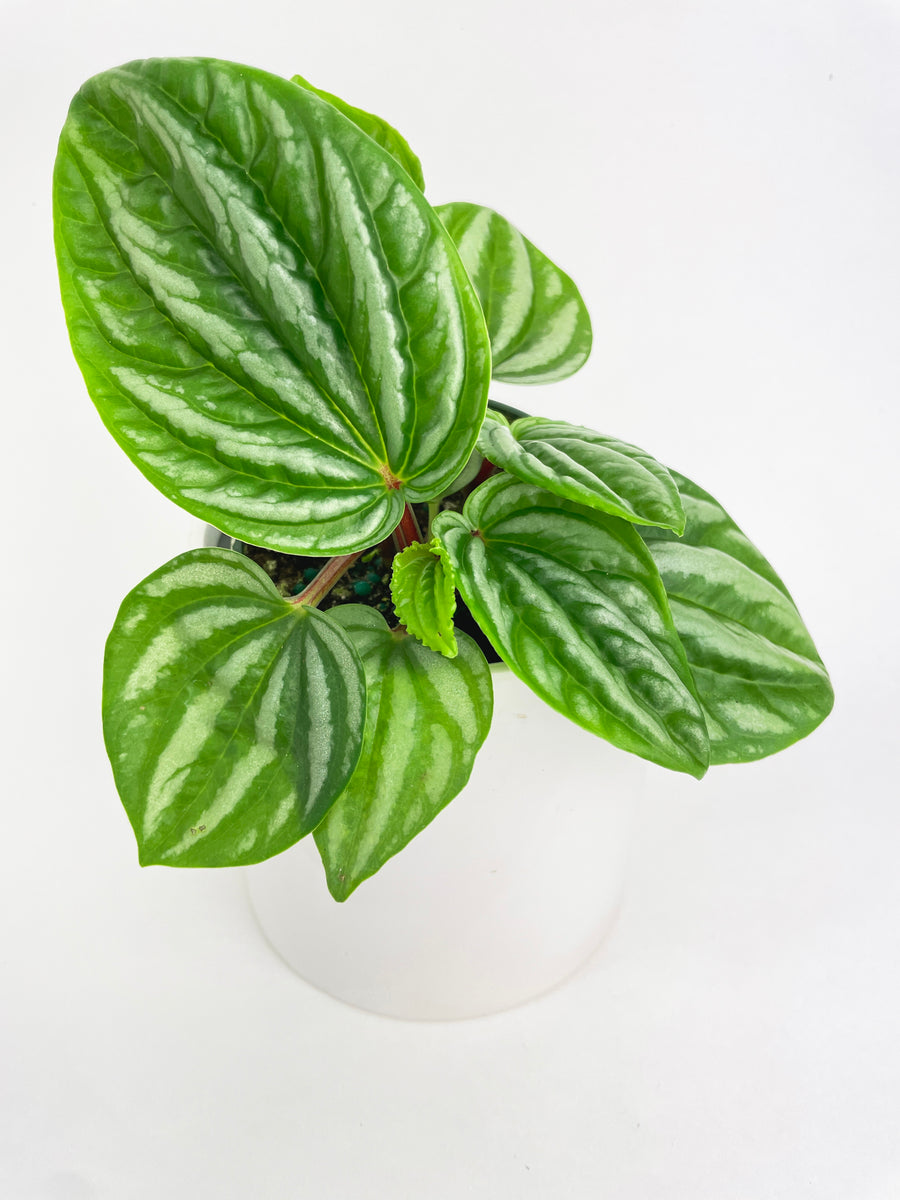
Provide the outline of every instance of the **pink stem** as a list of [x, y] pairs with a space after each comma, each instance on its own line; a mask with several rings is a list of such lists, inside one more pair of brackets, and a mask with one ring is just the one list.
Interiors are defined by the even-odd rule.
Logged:
[[296, 596], [291, 599], [290, 604], [317, 606], [331, 589], [360, 556], [364, 551], [360, 551], [350, 554], [331, 558], [314, 579]]
[[412, 508], [409, 504], [406, 504], [401, 520], [393, 535], [395, 539], [398, 550], [402, 550], [415, 542], [422, 542], [422, 535]]

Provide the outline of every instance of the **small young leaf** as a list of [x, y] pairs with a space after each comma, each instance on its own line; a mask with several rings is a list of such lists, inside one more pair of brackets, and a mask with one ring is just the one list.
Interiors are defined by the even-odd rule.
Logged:
[[524, 482], [535, 484], [556, 495], [613, 514], [633, 523], [667, 527], [681, 533], [685, 518], [678, 489], [666, 468], [637, 447], [599, 434], [584, 427], [538, 417], [516, 420], [511, 426], [501, 414], [489, 409], [477, 445], [484, 456]]
[[463, 599], [497, 650], [518, 677], [554, 708], [607, 741], [666, 767], [702, 777], [708, 763], [708, 744], [704, 718], [654, 561], [633, 526], [617, 518], [572, 503], [503, 473], [486, 481], [468, 498], [462, 515], [445, 510], [432, 527], [449, 552]]
[[464, 786], [490, 726], [493, 700], [490, 670], [478, 646], [458, 630], [459, 655], [451, 661], [431, 651], [400, 630], [391, 631], [379, 613], [361, 606], [349, 605], [332, 610], [362, 657], [368, 689], [365, 741], [359, 764], [349, 783], [314, 834], [325, 867], [329, 891], [340, 902], [418, 834]]
[[541, 383], [565, 378], [579, 369], [589, 356], [592, 339], [591, 320], [575, 283], [504, 218], [491, 209], [469, 203], [457, 202], [440, 206], [436, 210], [455, 242], [482, 304], [491, 340], [493, 378], [512, 383]]
[[425, 185], [420, 161], [401, 134], [387, 122], [376, 115], [351, 105], [333, 94], [315, 87], [300, 75], [294, 75], [291, 81], [318, 96], [336, 108], [361, 129], [392, 156], [407, 172], [420, 190], [424, 191]]
[[425, 646], [449, 658], [456, 657], [458, 650], [454, 634], [453, 617], [456, 608], [455, 585], [452, 566], [440, 541], [436, 538], [427, 544], [413, 543], [394, 557], [391, 581], [391, 593], [398, 621]]
[[260, 567], [233, 551], [210, 548], [184, 553], [149, 576], [124, 600], [108, 640], [104, 670], [103, 709], [104, 733], [118, 791], [133, 827], [143, 865], [230, 866], [258, 862], [284, 850], [315, 828], [348, 781], [359, 757], [365, 720], [365, 681], [358, 654], [342, 627], [328, 614], [284, 601]]
[[709, 728], [711, 764], [751, 761], [779, 751], [810, 733], [829, 714], [834, 700], [830, 681], [812, 640], [784, 584], [765, 559], [712, 497], [683, 476], [673, 473], [684, 502], [688, 522], [680, 540], [661, 530], [641, 530], [657, 565], [668, 594], [673, 617], [687, 654]]
[[292, 554], [340, 554], [371, 546], [396, 528], [406, 502], [427, 501], [450, 485], [469, 461], [487, 403], [491, 356], [482, 310], [451, 238], [404, 168], [344, 115], [303, 87], [251, 68], [211, 59], [152, 59], [107, 71], [88, 81], [74, 98], [60, 141], [54, 178], [56, 244], [63, 300], [73, 349], [101, 418], [141, 471], [170, 499], [234, 537]]

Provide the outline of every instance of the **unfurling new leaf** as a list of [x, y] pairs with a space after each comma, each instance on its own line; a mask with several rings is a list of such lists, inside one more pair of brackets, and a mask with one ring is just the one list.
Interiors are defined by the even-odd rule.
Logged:
[[414, 543], [395, 556], [391, 581], [392, 598], [399, 622], [424, 645], [448, 658], [454, 658], [458, 652], [453, 625], [453, 616], [456, 606], [453, 568], [441, 542], [436, 538], [427, 544]]

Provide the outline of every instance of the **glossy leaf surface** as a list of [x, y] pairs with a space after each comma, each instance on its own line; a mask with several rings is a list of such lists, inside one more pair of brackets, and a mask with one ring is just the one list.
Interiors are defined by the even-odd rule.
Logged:
[[361, 129], [392, 156], [407, 172], [420, 190], [424, 191], [425, 186], [421, 163], [401, 134], [381, 117], [351, 105], [331, 93], [315, 87], [301, 76], [297, 75], [292, 77], [292, 82], [312, 92], [331, 104]]
[[781, 750], [812, 731], [829, 714], [834, 699], [831, 684], [811, 638], [785, 586], [770, 565], [714, 499], [686, 478], [673, 473], [682, 495], [688, 521], [681, 540], [661, 530], [642, 530], [666, 587], [675, 624], [682, 639], [707, 719], [712, 764], [750, 761]]
[[365, 682], [358, 655], [340, 625], [328, 615], [283, 601], [263, 571], [239, 553], [211, 548], [184, 553], [148, 577], [125, 599], [108, 640], [104, 670], [103, 731], [117, 786], [136, 836], [142, 865], [227, 866], [258, 862], [289, 847], [316, 826], [349, 779], [360, 754], [365, 718]]
[[463, 787], [490, 726], [493, 699], [490, 671], [482, 653], [472, 640], [457, 630], [459, 655], [451, 660], [434, 653], [400, 630], [391, 631], [378, 612], [359, 606], [343, 606], [334, 613], [356, 645], [364, 665], [368, 690], [365, 741], [359, 764], [349, 784], [314, 834], [325, 867], [329, 889], [336, 900], [343, 900], [420, 832]]
[[672, 621], [662, 584], [647, 548], [629, 523], [559, 498], [504, 474], [491, 478], [472, 493], [462, 515], [443, 511], [434, 522], [434, 531], [447, 548], [456, 573], [459, 593], [510, 669], [550, 705], [579, 724], [615, 744], [663, 766], [701, 776], [707, 767], [708, 745], [703, 714], [694, 694], [690, 671]]
[[512, 383], [541, 383], [565, 378], [581, 368], [591, 351], [592, 333], [588, 312], [574, 282], [501, 215], [486, 207], [459, 202], [439, 206], [436, 211], [455, 240], [483, 307], [491, 341], [493, 378]]
[[450, 658], [457, 655], [457, 645], [454, 633], [453, 620], [456, 605], [453, 569], [446, 552], [439, 540], [434, 538], [428, 544], [414, 543], [395, 556], [391, 575], [391, 593], [398, 620], [408, 631], [428, 648]]
[[450, 237], [405, 170], [337, 109], [311, 92], [265, 72], [214, 60], [160, 59], [130, 64], [91, 78], [74, 99], [61, 137], [54, 182], [56, 237], [63, 298], [75, 355], [105, 424], [144, 474], [171, 499], [234, 537], [289, 553], [342, 553], [372, 545], [397, 525], [405, 500], [428, 500], [451, 484], [470, 457], [486, 405], [490, 350], [481, 309]]
[[664, 526], [679, 532], [684, 527], [684, 513], [677, 487], [666, 468], [637, 447], [566, 422], [534, 417], [517, 420], [510, 425], [501, 414], [489, 409], [479, 437], [479, 450], [488, 459], [523, 481], [537, 485], [563, 498], [601, 510], [635, 523]]

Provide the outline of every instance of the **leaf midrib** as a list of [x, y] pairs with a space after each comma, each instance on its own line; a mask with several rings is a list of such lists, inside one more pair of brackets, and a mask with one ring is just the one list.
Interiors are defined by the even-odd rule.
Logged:
[[[166, 807], [166, 811], [177, 810], [175, 822], [179, 824], [194, 803], [198, 803], [211, 784], [214, 774], [245, 721], [249, 709], [263, 684], [270, 678], [273, 667], [284, 650], [291, 633], [278, 643], [273, 657], [260, 676], [245, 704], [241, 708], [240, 715], [235, 722], [230, 735], [221, 750], [208, 767], [204, 781], [199, 790], [189, 796], [183, 807], [175, 804]], [[216, 825], [215, 833], [220, 828], [221, 822]], [[171, 704], [166, 711], [166, 717], [171, 710]], [[256, 801], [252, 801], [250, 807], [256, 807]], [[144, 809], [146, 812], [146, 793]], [[271, 779], [265, 790], [271, 785]]]
[[[311, 482], [298, 483], [288, 480], [277, 480], [234, 467], [205, 450], [190, 445], [190, 454], [207, 459], [223, 469], [257, 483], [261, 481], [267, 485], [291, 488], [299, 492], [308, 492], [314, 490]], [[136, 403], [119, 382], [97, 365], [91, 356], [81, 349], [81, 358], [88, 363], [106, 383], [121, 395], [150, 423], [180, 444], [184, 445], [162, 420]], [[158, 488], [165, 494], [173, 490], [171, 479], [143, 462], [142, 470], [150, 477], [159, 479]], [[331, 485], [323, 485], [329, 493], [336, 491], [350, 491], [371, 492], [370, 485]], [[360, 516], [385, 500], [377, 491], [374, 499], [355, 515]], [[265, 523], [270, 527], [277, 525], [295, 528], [292, 522], [274, 522], [270, 520]], [[222, 507], [201, 502], [207, 509], [226, 512]], [[82, 309], [94, 325], [93, 319], [82, 304]], [[142, 362], [149, 361], [136, 356], [128, 356]], [[240, 520], [248, 520], [242, 514], [238, 514]], [[253, 518], [256, 525], [260, 523], [258, 519]]]
[[[269, 403], [264, 397], [255, 393], [221, 366], [200, 353], [156, 300], [144, 287], [118, 248], [100, 208], [94, 199], [95, 209], [111, 244], [126, 270], [114, 274], [127, 274], [149, 301], [147, 308], [152, 308], [189, 345], [199, 362], [192, 367], [172, 368], [166, 366], [163, 370], [175, 372], [195, 371], [200, 366], [210, 368], [235, 388], [245, 393], [255, 403], [266, 409], [285, 422], [294, 426], [311, 439], [319, 442], [341, 457], [349, 458], [367, 469], [373, 466], [345, 448], [330, 442]], [[145, 408], [106, 370], [99, 366], [83, 348], [79, 346], [79, 355], [91, 363], [95, 371], [120, 393], [132, 407], [138, 410], [146, 420], [164, 431], [175, 441], [189, 449], [191, 453], [207, 458], [222, 468], [258, 481], [276, 482], [265, 476], [238, 469], [209, 452], [185, 441], [164, 422], [160, 413]], [[79, 306], [101, 340], [107, 341], [91, 308], [84, 302], [73, 274], [72, 286], [76, 293]], [[160, 364], [127, 350], [116, 347], [116, 351], [131, 361], [148, 364], [158, 370]], [[76, 164], [88, 191], [94, 196], [82, 165], [79, 160]], [[372, 485], [361, 485], [360, 490], [370, 490], [378, 482], [374, 478]], [[284, 481], [285, 486], [300, 487], [307, 486]], [[77, 268], [75, 257], [67, 246], [67, 252]]]
[[[521, 439], [517, 438], [513, 427], [513, 435], [518, 445], [527, 453], [548, 469], [541, 459], [528, 448], [529, 441], [543, 441], [558, 453], [568, 462], [588, 473], [605, 487], [616, 499], [634, 509], [626, 500], [589, 467], [572, 457], [567, 448], [570, 444], [583, 445], [599, 448], [620, 460], [621, 464], [638, 468], [648, 481], [659, 487], [664, 484], [664, 480], [638, 457], [619, 450], [602, 438], [586, 438], [580, 439], [570, 435], [563, 435], [557, 438], [550, 436], [542, 439], [537, 432], [529, 430]], [[578, 478], [572, 477], [579, 486], [584, 486]], [[666, 469], [660, 465], [662, 470], [667, 475]]]
[[[127, 273], [153, 306], [178, 335], [186, 340], [198, 357], [232, 384], [284, 420], [300, 429], [303, 433], [327, 446], [342, 456], [350, 458], [364, 466], [378, 468], [377, 457], [373, 452], [373, 463], [368, 463], [344, 447], [335, 445], [322, 436], [307, 429], [291, 416], [274, 407], [261, 396], [253, 392], [221, 366], [199, 352], [191, 341], [139, 280], [132, 267], [117, 245], [73, 142], [69, 138], [69, 147], [105, 231]], [[292, 350], [283, 341], [259, 309], [257, 301], [244, 282], [221, 256], [209, 235], [185, 208], [169, 181], [144, 158], [151, 168], [150, 172], [167, 190], [182, 213], [187, 217], [189, 225], [200, 235], [225, 272], [233, 279], [258, 315], [261, 323], [275, 335], [280, 349], [313, 384], [329, 405], [334, 413], [362, 444], [368, 446], [368, 438], [363, 436], [327, 389], [311, 376]], [[360, 379], [361, 385], [374, 414], [374, 404], [346, 331], [310, 258], [286, 227], [280, 211], [276, 210], [264, 188], [231, 154], [221, 141], [200, 118], [193, 115], [173, 97], [151, 81], [146, 81], [148, 86], [183, 112], [186, 118], [218, 145], [236, 172], [242, 173], [250, 184], [260, 192], [269, 210], [276, 218], [288, 242], [292, 244], [310, 268], [336, 322], [341, 330]], [[84, 102], [120, 136], [126, 140], [143, 156], [140, 146], [86, 95], [82, 94]], [[376, 426], [383, 443], [383, 435], [376, 417]]]
[[[142, 76], [142, 81], [147, 87], [183, 113], [186, 120], [201, 130], [218, 147], [233, 166], [262, 196], [269, 210], [275, 217], [288, 242], [295, 248], [312, 272], [334, 318], [340, 328], [358, 374], [363, 391], [369, 403], [382, 444], [382, 450], [386, 458], [384, 439], [374, 402], [344, 325], [332, 302], [319, 274], [317, 267], [289, 229], [281, 212], [275, 207], [265, 186], [252, 175], [249, 170], [236, 160], [220, 137], [211, 130], [205, 120], [190, 111], [181, 102], [152, 79]], [[367, 438], [362, 435], [353, 422], [343, 411], [328, 390], [322, 387], [316, 382], [315, 386], [326, 398], [339, 417], [364, 445], [369, 445]], [[256, 302], [244, 282], [236, 275], [227, 262], [222, 261], [225, 267], [256, 307]], [[185, 211], [187, 218], [210, 245], [216, 257], [220, 257], [205, 231], [197, 225], [190, 213]], [[179, 207], [184, 211], [182, 204], [167, 180], [153, 169], [154, 173], [169, 190]], [[341, 158], [362, 190], [359, 179], [352, 165], [340, 154]], [[286, 354], [303, 370], [294, 353], [284, 346], [278, 338], [279, 344]], [[321, 189], [325, 173], [319, 169], [316, 181], [321, 200]], [[321, 151], [320, 145], [310, 139], [318, 165]], [[215, 94], [217, 83], [216, 74], [210, 74], [211, 94]], [[128, 81], [132, 77], [120, 70], [114, 74], [122, 74]], [[127, 140], [132, 141], [124, 132], [120, 131]], [[132, 142], [139, 153], [141, 148]], [[109, 121], [112, 128], [118, 128]]]
[[[519, 448], [544, 470], [583, 495], [603, 500], [608, 504], [615, 504], [618, 511], [612, 514], [641, 523], [646, 520], [641, 510], [603, 479], [591, 468], [573, 458], [564, 450], [559, 448], [557, 443], [547, 442], [551, 447], [558, 450], [561, 458], [574, 467], [589, 475], [603, 489], [599, 493], [593, 490], [582, 478], [570, 473], [562, 473], [554, 467], [550, 467], [523, 442], [518, 442]], [[657, 486], [661, 483], [659, 477], [645, 468], [635, 460], [623, 454], [617, 454], [623, 463], [639, 465], [646, 476]], [[665, 506], [657, 500], [652, 507], [657, 509]], [[669, 514], [654, 513], [658, 518], [661, 514], [668, 520]], [[599, 507], [586, 500], [582, 501], [592, 507]], [[645, 512], [650, 510], [649, 503]], [[567, 471], [565, 465], [562, 470]]]
[[[384, 434], [374, 400], [363, 372], [362, 367], [342, 321], [330, 299], [319, 274], [318, 265], [314, 265], [303, 249], [288, 231], [280, 213], [278, 219], [288, 238], [297, 248], [302, 257], [307, 261], [343, 334], [380, 437], [383, 460], [387, 464], [388, 457]], [[316, 165], [316, 187], [321, 212], [326, 213], [329, 208], [324, 192], [327, 176], [322, 155], [321, 143], [312, 139], [308, 139]], [[352, 176], [360, 193], [365, 195], [365, 191], [353, 164], [331, 141], [332, 150], [340, 157], [342, 163]], [[385, 261], [384, 248], [377, 225], [373, 218], [370, 231], [378, 241], [381, 261]], [[410, 333], [404, 311], [398, 305], [406, 336], [406, 347], [409, 352]], [[248, 177], [259, 187], [268, 203], [268, 196], [265, 191], [248, 172]], [[323, 221], [323, 245], [325, 241], [325, 225]], [[393, 279], [394, 274], [386, 272]], [[415, 382], [415, 371], [412, 376]]]
[[[826, 672], [813, 663], [809, 664], [813, 669], [805, 674], [801, 682], [768, 677], [763, 680], [750, 678], [728, 671], [718, 671], [711, 667], [698, 663], [691, 663], [691, 669], [696, 674], [713, 676], [720, 681], [724, 679], [767, 690], [783, 689], [800, 690], [807, 690], [829, 680]], [[704, 708], [712, 702], [704, 698], [703, 702]]]
[[[228, 640], [219, 646], [214, 653], [200, 663], [197, 667], [170, 696], [164, 707], [164, 721], [168, 719], [178, 699], [186, 689], [209, 665], [213, 660], [247, 636], [255, 635], [269, 626], [290, 618], [295, 618], [298, 614], [288, 611], [260, 623]], [[162, 720], [148, 744], [140, 761], [142, 771], [149, 761], [155, 761], [159, 756], [156, 749], [161, 745], [164, 732]], [[179, 616], [193, 607], [210, 603], [210, 596], [197, 598], [167, 610], [166, 617], [168, 621], [175, 615]], [[160, 627], [167, 622], [158, 622], [156, 628]], [[144, 793], [144, 811], [146, 808], [146, 793]], [[283, 648], [286, 637], [279, 645]]]
[[674, 599], [685, 606], [708, 614], [717, 620], [745, 632], [753, 637], [767, 642], [777, 649], [809, 666], [818, 672], [824, 672], [824, 666], [814, 660], [768, 635], [752, 628], [736, 618], [675, 591], [667, 590], [667, 594], [670, 599]]
[[[545, 640], [527, 621], [524, 614], [528, 610], [523, 610], [514, 616], [557, 665], [563, 674], [584, 692], [617, 724], [625, 728], [651, 750], [656, 749], [643, 733], [608, 708], [605, 703], [599, 702], [596, 697], [547, 646]], [[661, 723], [657, 712], [628, 686], [622, 667], [602, 657], [601, 662], [622, 688], [652, 720], [658, 727]], [[575, 629], [574, 622], [547, 589], [513, 562], [514, 567], [549, 599], [556, 608], [565, 613], [567, 623]], [[667, 658], [649, 635], [644, 634], [654, 651], [668, 666], [688, 695], [693, 695]], [[679, 747], [687, 758], [694, 760], [694, 756], [682, 742], [676, 742], [668, 726], [662, 725], [671, 744]], [[575, 628], [581, 642], [589, 647], [595, 656], [599, 658], [597, 645]], [[617, 603], [616, 608], [630, 625], [644, 633]]]

